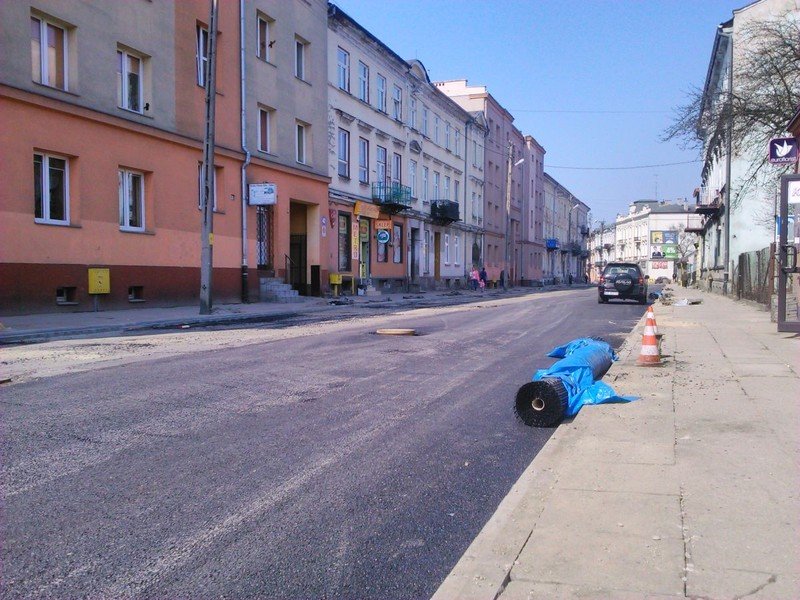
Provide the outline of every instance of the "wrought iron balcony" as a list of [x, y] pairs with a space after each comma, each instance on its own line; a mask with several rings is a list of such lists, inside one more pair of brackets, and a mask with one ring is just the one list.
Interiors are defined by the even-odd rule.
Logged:
[[718, 212], [721, 207], [721, 194], [719, 189], [704, 186], [697, 189], [696, 198], [696, 213], [701, 214], [712, 215]]
[[402, 211], [411, 207], [411, 187], [394, 182], [388, 183], [380, 182], [372, 183], [372, 199], [386, 211], [392, 214]]
[[588, 236], [590, 232], [590, 230], [588, 226], [581, 226], [580, 228], [580, 232], [582, 236]]
[[459, 203], [455, 201], [440, 199], [431, 200], [431, 216], [433, 220], [439, 223], [446, 224], [458, 221], [460, 220], [459, 207]]

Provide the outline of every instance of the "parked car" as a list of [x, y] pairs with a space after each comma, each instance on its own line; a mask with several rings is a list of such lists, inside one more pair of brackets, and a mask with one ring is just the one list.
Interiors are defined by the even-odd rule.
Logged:
[[647, 278], [637, 264], [633, 263], [612, 262], [607, 264], [600, 278], [598, 286], [598, 303], [606, 303], [612, 299], [628, 300], [626, 299], [637, 300], [641, 305], [647, 302], [648, 294], [647, 289], [648, 285]]

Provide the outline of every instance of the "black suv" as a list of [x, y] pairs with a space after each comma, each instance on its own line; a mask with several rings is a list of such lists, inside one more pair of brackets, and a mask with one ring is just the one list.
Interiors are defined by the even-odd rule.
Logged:
[[606, 266], [600, 279], [598, 287], [598, 303], [606, 303], [611, 299], [632, 299], [644, 305], [647, 301], [647, 280], [637, 264], [631, 263], [612, 262]]

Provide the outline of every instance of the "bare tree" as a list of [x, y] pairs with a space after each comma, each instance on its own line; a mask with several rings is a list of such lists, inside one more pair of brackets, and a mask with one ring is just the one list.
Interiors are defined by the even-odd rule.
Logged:
[[707, 160], [713, 152], [724, 155], [729, 134], [734, 155], [751, 159], [746, 174], [732, 186], [732, 204], [736, 202], [752, 190], [760, 188], [765, 180], [774, 180], [779, 173], [775, 168], [768, 168], [767, 145], [770, 139], [786, 133], [786, 126], [800, 105], [800, 23], [797, 11], [790, 11], [776, 18], [749, 22], [738, 31], [734, 41], [735, 55], [733, 90], [724, 92], [717, 97], [709, 97], [719, 91], [694, 88], [688, 91], [686, 103], [675, 109], [672, 123], [662, 134], [662, 141], [676, 141], [685, 149], [696, 149], [704, 152]]

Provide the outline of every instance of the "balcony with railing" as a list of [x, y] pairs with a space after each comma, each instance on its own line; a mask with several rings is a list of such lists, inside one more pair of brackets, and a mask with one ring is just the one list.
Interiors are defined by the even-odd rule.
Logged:
[[715, 214], [721, 207], [721, 198], [722, 196], [719, 189], [705, 186], [698, 188], [696, 195], [697, 200], [696, 209], [696, 213], [701, 214]]
[[555, 250], [559, 249], [560, 244], [558, 238], [548, 238], [545, 240], [546, 244], [546, 249], [549, 250]]
[[371, 188], [373, 201], [381, 207], [386, 212], [393, 214], [411, 208], [411, 187], [394, 182], [387, 183], [383, 182], [377, 182], [372, 184]]
[[460, 220], [459, 203], [455, 201], [443, 199], [436, 199], [431, 201], [431, 217], [434, 222], [441, 224], [449, 224]]

